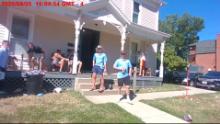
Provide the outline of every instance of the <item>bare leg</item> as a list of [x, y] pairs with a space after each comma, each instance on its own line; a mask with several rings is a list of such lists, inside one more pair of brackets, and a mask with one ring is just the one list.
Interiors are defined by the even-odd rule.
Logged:
[[92, 76], [92, 82], [93, 86], [92, 89], [96, 89], [96, 73], [93, 73]]
[[39, 60], [39, 69], [42, 70], [43, 70], [43, 57], [40, 57]]
[[78, 73], [81, 74], [82, 62], [81, 61], [79, 62]]
[[142, 74], [142, 66], [140, 66], [139, 75], [140, 77]]
[[121, 95], [121, 90], [122, 86], [118, 86], [118, 94]]
[[62, 72], [64, 66], [65, 60], [63, 58], [60, 62], [60, 70], [58, 71]]
[[69, 73], [72, 73], [72, 65], [69, 65], [68, 69], [69, 67]]
[[128, 96], [130, 93], [130, 86], [128, 85], [125, 86], [126, 90], [126, 95]]
[[129, 98], [130, 90], [130, 86], [128, 85], [125, 86], [126, 90], [126, 94], [128, 102], [130, 102], [130, 96]]
[[100, 78], [100, 91], [104, 90], [105, 89], [104, 84], [104, 75], [102, 74]]
[[145, 68], [143, 68], [142, 76], [145, 76]]
[[31, 70], [34, 70], [35, 60], [35, 58], [33, 56], [31, 59]]

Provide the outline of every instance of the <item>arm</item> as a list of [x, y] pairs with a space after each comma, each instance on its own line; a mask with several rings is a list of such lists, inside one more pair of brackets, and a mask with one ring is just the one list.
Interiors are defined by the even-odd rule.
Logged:
[[105, 54], [104, 59], [104, 71], [107, 72], [107, 56]]
[[118, 67], [118, 61], [116, 60], [113, 66], [113, 68], [117, 71], [122, 71], [122, 69]]
[[61, 57], [63, 56], [57, 53], [55, 53], [55, 57], [62, 60], [63, 58], [65, 60], [67, 58]]
[[129, 76], [132, 76], [132, 65], [129, 59]]
[[130, 68], [129, 71], [129, 76], [132, 76], [132, 68]]
[[93, 56], [93, 66], [95, 65], [95, 61], [96, 57], [95, 59], [95, 53]]

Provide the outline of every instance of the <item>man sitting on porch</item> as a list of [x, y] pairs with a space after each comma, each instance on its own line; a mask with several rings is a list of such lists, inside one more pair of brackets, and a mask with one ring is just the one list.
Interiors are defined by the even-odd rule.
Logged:
[[43, 69], [43, 62], [45, 53], [39, 46], [35, 46], [34, 44], [30, 42], [29, 44], [28, 42], [28, 49], [27, 54], [28, 52], [28, 59], [31, 71], [32, 70], [34, 70], [34, 67], [37, 66], [38, 66], [38, 69], [41, 70]]
[[61, 51], [60, 49], [57, 49], [56, 52], [53, 53], [52, 58], [52, 66], [56, 66], [59, 67], [59, 71], [62, 72], [63, 69], [66, 62], [67, 62], [68, 65], [69, 61], [67, 58], [66, 58], [62, 56]]
[[[67, 51], [67, 55], [66, 56], [69, 60], [68, 66], [69, 72], [70, 73], [72, 73], [72, 69], [73, 63], [74, 54], [73, 53], [74, 49], [68, 49]], [[82, 61], [78, 60], [77, 63], [77, 73], [80, 74], [81, 74]]]

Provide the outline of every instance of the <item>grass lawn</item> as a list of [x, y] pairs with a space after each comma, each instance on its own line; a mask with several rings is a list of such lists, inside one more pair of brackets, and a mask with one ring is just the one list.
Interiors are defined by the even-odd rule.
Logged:
[[181, 98], [180, 97], [174, 98], [167, 98], [167, 99], [143, 101], [145, 103], [160, 109], [171, 114], [181, 118], [186, 114], [190, 114], [192, 116], [193, 122], [194, 123], [219, 123], [220, 121], [220, 92], [213, 94], [207, 94], [191, 96], [187, 99]]
[[12, 122], [17, 123], [61, 123], [106, 123], [143, 123], [141, 120], [133, 116], [114, 104], [104, 104], [96, 105], [90, 102], [83, 97], [79, 93], [73, 92], [66, 92], [68, 93], [54, 94], [48, 94], [41, 97], [33, 96], [26, 96], [10, 98], [0, 99], [0, 123], [8, 123]]
[[144, 93], [159, 92], [174, 91], [180, 91], [185, 90], [185, 87], [182, 85], [175, 84], [169, 83], [165, 83], [161, 86], [157, 86], [149, 88], [144, 88], [138, 89], [140, 90], [136, 93]]

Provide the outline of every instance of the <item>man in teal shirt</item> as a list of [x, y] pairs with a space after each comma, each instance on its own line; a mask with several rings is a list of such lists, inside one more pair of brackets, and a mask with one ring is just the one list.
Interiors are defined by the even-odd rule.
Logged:
[[96, 79], [97, 75], [98, 75], [102, 76], [100, 78], [100, 87], [99, 92], [103, 92], [105, 88], [104, 87], [104, 74], [102, 73], [106, 72], [107, 68], [106, 65], [107, 61], [107, 57], [105, 53], [104, 54], [103, 49], [101, 45], [98, 45], [96, 49], [96, 52], [93, 57], [93, 67], [92, 72], [93, 72], [92, 76], [92, 80], [93, 86], [91, 90], [89, 91], [92, 91], [96, 89]]
[[114, 65], [113, 66], [114, 69], [118, 71], [117, 75], [118, 81], [119, 94], [121, 94], [121, 89], [124, 84], [126, 89], [127, 101], [130, 102], [131, 102], [129, 95], [130, 91], [130, 87], [131, 83], [130, 81], [130, 77], [132, 74], [132, 66], [130, 60], [126, 59], [126, 54], [125, 52], [121, 52], [121, 57], [115, 61]]

